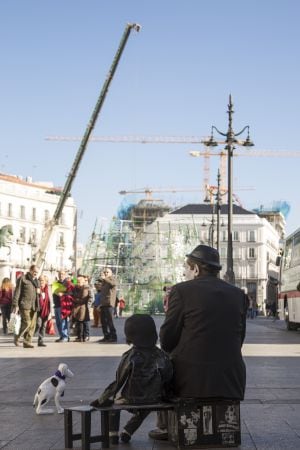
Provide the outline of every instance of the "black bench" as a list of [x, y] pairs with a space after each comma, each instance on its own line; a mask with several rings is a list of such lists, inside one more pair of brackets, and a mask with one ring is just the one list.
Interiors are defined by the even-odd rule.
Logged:
[[[175, 407], [173, 403], [159, 403], [150, 405], [146, 404], [141, 405], [137, 405], [121, 404], [123, 405], [113, 404], [113, 406], [96, 408], [89, 406], [78, 406], [66, 408], [64, 411], [65, 448], [69, 449], [73, 448], [73, 442], [77, 440], [81, 440], [81, 446], [82, 450], [90, 450], [90, 444], [100, 442], [102, 443], [102, 448], [110, 448], [109, 435], [109, 411], [133, 410], [140, 409], [151, 411], [171, 410]], [[99, 411], [101, 416], [101, 425], [100, 434], [98, 435], [91, 436], [91, 415], [93, 411]], [[81, 415], [81, 433], [73, 433], [73, 412], [80, 413]]]

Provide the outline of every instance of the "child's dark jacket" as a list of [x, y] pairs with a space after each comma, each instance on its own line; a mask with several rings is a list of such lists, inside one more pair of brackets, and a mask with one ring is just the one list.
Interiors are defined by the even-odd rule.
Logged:
[[[134, 346], [123, 355], [116, 373], [116, 380], [108, 386], [98, 400], [101, 405], [106, 404], [115, 400], [115, 403], [130, 404], [150, 404], [159, 402], [166, 399], [167, 383], [171, 381], [173, 374], [172, 364], [167, 354], [156, 346], [149, 348], [141, 348]], [[115, 396], [119, 393], [119, 397]]]

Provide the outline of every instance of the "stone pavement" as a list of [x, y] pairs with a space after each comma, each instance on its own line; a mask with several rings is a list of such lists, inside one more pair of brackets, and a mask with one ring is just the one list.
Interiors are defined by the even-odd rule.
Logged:
[[[97, 397], [101, 391], [113, 378], [120, 356], [127, 348], [123, 334], [124, 318], [115, 320], [118, 330], [119, 340], [117, 344], [99, 344], [95, 342], [101, 334], [101, 329], [92, 329], [92, 336], [90, 342], [84, 343], [69, 342], [64, 344], [54, 343], [55, 337], [46, 337], [47, 348], [24, 349], [13, 345], [11, 336], [0, 335], [0, 448], [8, 450], [64, 450], [63, 416], [58, 414], [37, 416], [32, 406], [34, 394], [39, 384], [55, 372], [60, 361], [67, 363], [76, 376], [67, 382], [67, 388], [62, 401], [63, 406], [86, 404]], [[300, 332], [287, 332], [282, 322], [260, 317], [248, 321], [247, 336], [243, 351], [246, 360], [248, 376], [246, 398], [241, 405], [242, 440], [241, 450], [292, 449], [300, 449]], [[170, 450], [175, 448], [167, 442], [151, 441], [146, 433], [155, 426], [155, 414], [151, 414], [134, 436], [130, 444], [120, 444], [112, 449], [149, 450]], [[163, 319], [161, 316], [155, 318], [158, 327]], [[91, 445], [92, 449], [100, 449], [100, 443]], [[93, 425], [95, 432], [97, 425], [95, 416]], [[122, 415], [122, 421], [126, 420], [127, 412]], [[78, 440], [75, 448], [80, 448]]]

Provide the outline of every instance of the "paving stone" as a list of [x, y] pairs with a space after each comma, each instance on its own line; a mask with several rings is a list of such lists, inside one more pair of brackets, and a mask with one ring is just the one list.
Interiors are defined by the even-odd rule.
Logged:
[[[54, 342], [55, 338], [46, 337], [47, 347], [41, 351], [36, 348], [29, 352], [22, 348], [16, 348], [12, 342], [12, 337], [0, 337], [0, 448], [7, 450], [64, 450], [64, 430], [63, 415], [56, 414], [37, 416], [32, 405], [34, 395], [40, 383], [55, 372], [60, 362], [67, 363], [76, 376], [72, 379], [68, 380], [65, 395], [61, 400], [63, 406], [86, 404], [97, 397], [106, 386], [113, 380], [120, 356], [127, 348], [123, 334], [124, 319], [119, 319], [116, 323], [120, 343], [105, 346], [96, 342], [101, 334], [100, 330], [92, 329], [93, 336], [87, 344], [74, 343], [58, 344]], [[263, 318], [258, 318], [248, 323], [245, 351], [245, 357], [247, 368], [247, 386], [245, 402], [241, 403], [241, 418], [242, 440], [240, 450], [300, 449], [300, 332], [287, 332], [281, 322], [273, 323]], [[152, 413], [145, 421], [133, 437], [130, 445], [120, 445], [111, 449], [143, 450], [170, 450], [175, 448], [167, 442], [154, 441], [148, 438], [148, 431], [155, 427], [156, 414]], [[99, 428], [99, 414], [95, 412], [92, 416], [92, 427], [96, 433]], [[74, 431], [80, 431], [80, 415], [74, 416]], [[121, 424], [123, 425], [129, 417], [129, 413], [122, 411]], [[91, 444], [91, 450], [99, 450], [100, 444]], [[162, 322], [162, 318], [156, 316], [157, 327]], [[80, 442], [76, 441], [74, 449], [81, 449]]]

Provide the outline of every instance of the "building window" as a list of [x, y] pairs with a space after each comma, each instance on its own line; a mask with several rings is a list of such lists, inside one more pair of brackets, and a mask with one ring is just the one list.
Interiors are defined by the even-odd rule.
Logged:
[[63, 232], [59, 232], [58, 234], [57, 245], [59, 247], [64, 247], [65, 243], [64, 242], [64, 234]]
[[36, 221], [36, 208], [32, 208], [32, 221]]
[[239, 248], [235, 248], [237, 247], [233, 248], [233, 258], [236, 259], [240, 259], [241, 257], [241, 249]]
[[255, 266], [254, 265], [250, 265], [249, 268], [249, 278], [255, 278], [256, 276]]
[[255, 248], [249, 248], [248, 253], [249, 258], [255, 258]]
[[19, 238], [20, 242], [25, 242], [26, 238], [26, 228], [24, 227], [20, 227], [19, 232]]
[[222, 241], [227, 241], [227, 231], [222, 231]]
[[255, 232], [256, 231], [253, 230], [249, 231], [248, 236], [248, 241], [251, 242], [255, 242], [256, 240], [255, 236]]
[[9, 203], [8, 206], [8, 217], [12, 217], [13, 215], [13, 208], [12, 203]]
[[30, 231], [30, 239], [28, 243], [33, 246], [36, 246], [37, 242], [37, 230], [33, 228]]
[[233, 241], [239, 241], [240, 240], [239, 237], [239, 231], [234, 231], [233, 234]]
[[20, 208], [20, 217], [21, 219], [25, 219], [26, 218], [25, 215], [25, 206], [21, 205]]
[[220, 256], [221, 258], [225, 258], [227, 257], [227, 253], [226, 249], [227, 251], [226, 247], [221, 247], [220, 250]]
[[44, 213], [44, 220], [45, 222], [49, 221], [50, 217], [50, 213], [49, 210], [45, 210]]
[[65, 215], [66, 214], [62, 213], [60, 218], [59, 220], [59, 224], [63, 226], [66, 225]]

